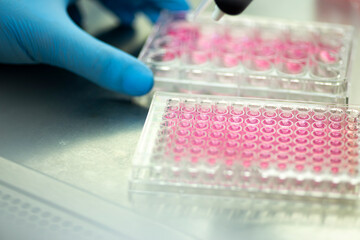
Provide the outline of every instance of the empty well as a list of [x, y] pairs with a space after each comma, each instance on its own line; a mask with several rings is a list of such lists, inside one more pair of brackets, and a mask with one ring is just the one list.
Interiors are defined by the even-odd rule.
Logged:
[[196, 22], [187, 21], [188, 15], [184, 13], [170, 13], [164, 12], [142, 51], [139, 58], [151, 68], [155, 76], [155, 89], [175, 92], [271, 98], [309, 101], [345, 103], [347, 96], [348, 79], [353, 37], [353, 28], [349, 26], [331, 24], [245, 17], [229, 18], [219, 22], [212, 21], [210, 16], [203, 16]]
[[134, 157], [132, 183], [133, 191], [153, 191], [235, 196], [252, 194], [265, 196], [270, 195], [292, 196], [313, 198], [356, 199], [359, 192], [359, 126], [360, 108], [339, 104], [321, 104], [287, 101], [282, 101], [213, 96], [166, 93], [156, 93]]

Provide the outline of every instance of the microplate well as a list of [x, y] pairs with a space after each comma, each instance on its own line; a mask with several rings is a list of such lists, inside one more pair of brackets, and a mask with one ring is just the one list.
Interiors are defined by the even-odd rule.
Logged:
[[227, 18], [217, 23], [211, 20], [210, 16], [200, 16], [196, 22], [187, 20], [190, 14], [164, 12], [159, 20], [141, 53], [139, 59], [148, 65], [155, 74], [155, 90], [174, 92], [268, 98], [323, 102], [346, 103], [353, 36], [353, 26], [308, 22], [301, 22], [250, 17]]
[[155, 94], [134, 158], [131, 191], [153, 191], [198, 194], [207, 194], [217, 196], [245, 196], [249, 195], [264, 196], [304, 197], [318, 199], [357, 199], [359, 191], [359, 130], [360, 108], [339, 104], [307, 103], [303, 102], [253, 99], [248, 98], [170, 93], [159, 93]]

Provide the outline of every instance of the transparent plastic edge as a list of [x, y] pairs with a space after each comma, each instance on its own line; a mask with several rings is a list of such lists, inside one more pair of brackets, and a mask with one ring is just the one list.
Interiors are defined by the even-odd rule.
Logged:
[[[139, 166], [143, 165], [147, 163], [149, 159], [141, 159], [144, 157], [144, 153], [148, 152], [143, 150], [146, 149], [151, 149], [151, 145], [150, 147], [149, 144], [153, 144], [152, 141], [147, 141], [149, 140], [148, 138], [154, 136], [149, 133], [151, 130], [150, 126], [153, 124], [153, 120], [155, 111], [155, 109], [159, 106], [154, 103], [156, 103], [155, 99], [162, 97], [162, 93], [155, 92], [153, 98], [154, 99], [151, 104], [144, 124], [142, 132], [133, 157], [133, 164], [137, 166]], [[156, 128], [152, 130], [156, 132], [157, 129]], [[133, 177], [132, 175], [131, 180]], [[149, 157], [148, 155], [147, 158]]]
[[[164, 233], [171, 239], [196, 239], [196, 238], [158, 222], [154, 221], [146, 216], [142, 216], [134, 212], [130, 209], [109, 201], [104, 200], [99, 196], [89, 193], [64, 182], [60, 181], [35, 170], [26, 167], [0, 157], [0, 204], [0, 212], [4, 211], [14, 215], [14, 225], [10, 228], [6, 228], [7, 224], [3, 225], [0, 224], [0, 235], [7, 233], [7, 231], [24, 231], [25, 238], [18, 239], [43, 239], [45, 235], [50, 239], [102, 239], [106, 240], [125, 239], [150, 239], [154, 240], [161, 239]], [[69, 235], [70, 232], [66, 230], [62, 232], [57, 229], [52, 230], [50, 225], [43, 224], [41, 220], [49, 216], [58, 217], [56, 223], [62, 220], [65, 226], [73, 226], [80, 225], [82, 229], [91, 231], [93, 235], [79, 235], [79, 231]], [[20, 210], [16, 211], [19, 206], [14, 206], [17, 204], [22, 204], [23, 208], [45, 217], [23, 218]], [[39, 231], [39, 228], [19, 228], [24, 225], [29, 221], [33, 224], [39, 222], [43, 231]], [[0, 222], [5, 222], [10, 221], [8, 213], [4, 215], [0, 214]], [[10, 204], [6, 204], [6, 200], [10, 200]]]
[[[276, 191], [272, 192], [259, 192], [255, 189], [231, 189], [221, 186], [214, 186], [211, 188], [197, 184], [190, 185], [188, 184], [180, 187], [177, 183], [159, 183], [138, 179], [133, 179], [131, 188], [129, 188], [129, 192], [140, 193], [151, 193], [155, 192], [162, 193], [170, 193], [197, 195], [218, 195], [218, 191], [221, 196], [240, 197], [257, 197], [264, 198], [281, 196], [287, 199], [303, 199], [304, 197], [309, 200], [314, 199], [333, 199], [337, 201], [355, 200], [359, 199], [359, 194], [355, 195], [349, 195], [347, 194], [339, 198], [337, 193], [318, 194], [314, 193], [310, 196], [306, 195], [303, 190], [293, 192], [289, 195], [287, 191], [279, 192]], [[266, 102], [275, 105], [288, 104], [294, 107], [301, 107], [305, 104], [306, 106], [319, 107], [325, 106], [330, 107], [341, 107], [346, 108], [350, 107], [359, 108], [360, 106], [351, 104], [335, 103], [311, 102], [306, 101], [280, 100], [272, 99], [250, 98], [227, 96], [201, 95], [184, 94], [182, 93], [156, 92], [153, 100], [152, 107], [154, 107], [154, 102], [171, 98], [187, 98], [217, 101], [226, 100], [224, 101], [242, 102], [242, 100], [256, 104]], [[148, 133], [148, 125], [145, 125], [142, 135]], [[137, 154], [142, 155], [141, 148], [137, 148]], [[150, 118], [154, 112], [149, 110], [148, 118]], [[359, 184], [359, 178], [353, 182]], [[134, 164], [134, 168], [142, 166]]]

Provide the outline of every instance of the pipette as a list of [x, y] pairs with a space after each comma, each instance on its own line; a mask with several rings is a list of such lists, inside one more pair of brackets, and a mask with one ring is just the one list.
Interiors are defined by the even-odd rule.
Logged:
[[252, 1], [253, 0], [203, 0], [195, 11], [193, 17], [194, 19], [202, 12], [207, 8], [209, 4], [213, 1], [215, 2], [215, 9], [213, 13], [212, 18], [216, 21], [220, 20], [225, 14], [232, 15], [237, 15], [243, 12], [249, 5]]

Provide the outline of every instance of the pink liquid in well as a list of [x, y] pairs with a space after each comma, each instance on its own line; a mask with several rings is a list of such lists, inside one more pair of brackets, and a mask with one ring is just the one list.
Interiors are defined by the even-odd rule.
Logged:
[[287, 33], [274, 34], [269, 39], [269, 30], [257, 30], [253, 29], [239, 33], [235, 31], [220, 29], [216, 26], [205, 26], [187, 22], [176, 22], [168, 25], [164, 36], [167, 40], [167, 44], [162, 44], [159, 48], [172, 50], [169, 55], [164, 55], [163, 61], [168, 61], [174, 59], [174, 53], [182, 59], [183, 55], [189, 56], [187, 64], [197, 65], [207, 63], [213, 60], [221, 67], [230, 68], [236, 67], [244, 63], [244, 65], [255, 71], [268, 71], [274, 66], [278, 66], [280, 71], [289, 74], [301, 74], [307, 71], [307, 64], [311, 63], [313, 67], [316, 63], [310, 59], [314, 59], [322, 64], [335, 64], [339, 62], [339, 53], [340, 49], [332, 49], [317, 43], [318, 39], [303, 40], [300, 36], [291, 36], [290, 39]]
[[225, 104], [212, 104], [211, 106], [199, 104], [187, 105], [183, 103], [166, 108], [161, 126], [167, 131], [162, 130], [161, 134], [165, 133], [171, 143], [166, 145], [170, 156], [175, 162], [188, 161], [199, 164], [204, 163], [223, 165], [228, 167], [237, 166], [245, 168], [274, 169], [281, 171], [291, 170], [299, 172], [310, 171], [316, 174], [331, 173], [331, 174], [354, 173], [358, 165], [359, 149], [357, 128], [350, 128], [352, 122], [347, 121], [348, 117], [345, 112], [340, 114], [327, 111], [320, 114], [315, 112], [311, 109], [296, 109], [288, 108], [267, 110], [266, 107], [255, 106], [236, 106], [236, 112], [234, 106], [229, 106]]

